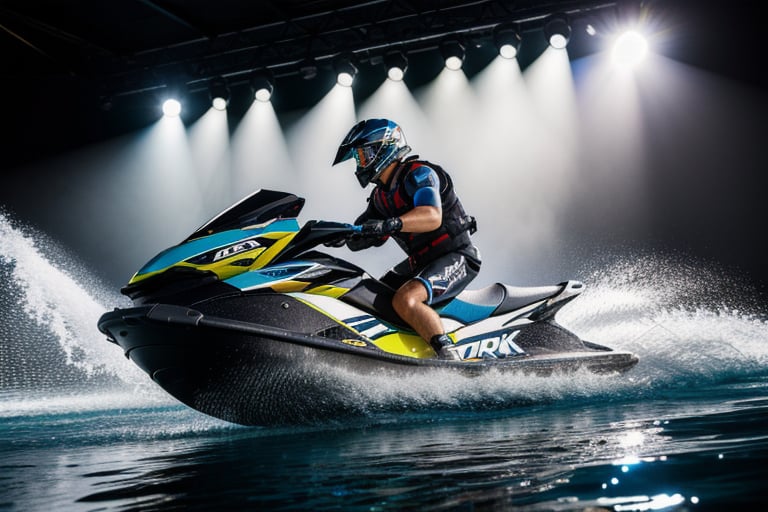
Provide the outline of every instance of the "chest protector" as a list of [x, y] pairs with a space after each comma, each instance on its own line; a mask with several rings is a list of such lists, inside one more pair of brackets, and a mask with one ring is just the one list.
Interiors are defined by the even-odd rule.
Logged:
[[471, 245], [470, 234], [476, 232], [476, 223], [474, 217], [468, 216], [454, 191], [454, 187], [450, 176], [438, 165], [419, 159], [415, 156], [405, 160], [395, 174], [395, 186], [387, 190], [380, 186], [375, 187], [369, 199], [369, 212], [379, 218], [399, 216], [414, 208], [413, 199], [408, 192], [406, 182], [410, 173], [419, 167], [426, 166], [434, 170], [439, 179], [439, 189], [442, 213], [442, 222], [440, 227], [435, 230], [424, 233], [411, 233], [401, 232], [393, 235], [397, 243], [409, 256], [413, 266], [418, 266], [442, 255]]

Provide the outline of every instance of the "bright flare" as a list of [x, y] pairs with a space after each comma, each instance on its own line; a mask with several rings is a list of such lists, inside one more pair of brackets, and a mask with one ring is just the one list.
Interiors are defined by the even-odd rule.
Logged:
[[612, 54], [612, 59], [614, 64], [624, 67], [633, 67], [639, 64], [646, 56], [648, 49], [648, 44], [646, 40], [642, 35], [635, 31], [627, 31], [617, 38]]
[[174, 99], [167, 99], [163, 104], [162, 108], [164, 116], [170, 117], [174, 117], [180, 115], [181, 110], [181, 106], [180, 102]]

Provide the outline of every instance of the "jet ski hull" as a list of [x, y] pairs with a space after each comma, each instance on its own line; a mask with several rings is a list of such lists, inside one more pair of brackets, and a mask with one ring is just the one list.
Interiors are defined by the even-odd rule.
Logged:
[[[620, 372], [635, 366], [638, 358], [631, 353], [614, 351], [602, 346], [584, 342], [553, 323], [532, 324], [526, 334], [530, 338], [553, 338], [557, 346], [577, 340], [581, 348], [568, 352], [543, 350], [536, 354], [495, 359], [457, 361], [410, 357], [387, 353], [364, 341], [352, 331], [346, 331], [330, 318], [283, 295], [261, 296], [257, 302], [234, 296], [229, 300], [196, 305], [195, 309], [172, 305], [151, 305], [114, 311], [103, 315], [98, 328], [123, 349], [124, 353], [166, 391], [180, 401], [201, 412], [230, 422], [247, 425], [297, 424], [320, 421], [356, 412], [349, 395], [355, 392], [350, 383], [355, 376], [390, 375], [395, 378], [433, 371], [453, 371], [463, 375], [479, 375], [492, 369], [501, 372], [522, 372], [540, 375], [584, 369], [597, 373]], [[294, 330], [285, 330], [281, 325], [290, 325]], [[293, 319], [286, 324], [287, 314]]]

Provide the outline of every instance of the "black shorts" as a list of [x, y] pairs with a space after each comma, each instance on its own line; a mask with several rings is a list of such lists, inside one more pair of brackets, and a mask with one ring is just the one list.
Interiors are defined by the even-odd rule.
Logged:
[[402, 261], [386, 273], [380, 280], [397, 291], [407, 281], [415, 279], [423, 283], [427, 289], [428, 297], [426, 304], [434, 305], [446, 302], [460, 293], [478, 274], [481, 263], [479, 253], [473, 245], [440, 256], [416, 269], [412, 269], [409, 259]]

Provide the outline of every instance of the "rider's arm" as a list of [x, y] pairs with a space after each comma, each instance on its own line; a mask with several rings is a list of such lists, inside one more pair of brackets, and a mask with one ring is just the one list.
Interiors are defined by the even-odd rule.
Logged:
[[415, 233], [423, 233], [433, 231], [439, 228], [442, 223], [442, 205], [439, 191], [440, 181], [436, 172], [431, 168], [425, 165], [421, 165], [410, 171], [405, 178], [406, 193], [410, 196], [414, 207], [399, 217], [369, 219], [361, 223], [361, 234], [366, 238], [380, 236], [383, 241], [388, 236], [398, 232]]
[[438, 229], [442, 223], [442, 209], [439, 189], [440, 183], [437, 173], [431, 168], [424, 164], [412, 170], [406, 178], [406, 189], [413, 199], [414, 208], [399, 217], [403, 224], [400, 231], [414, 233], [423, 233]]
[[424, 206], [417, 206], [413, 209], [400, 216], [403, 225], [400, 231], [414, 233], [422, 233], [432, 231], [437, 229], [441, 226], [442, 220], [442, 211], [440, 207], [422, 205]]

